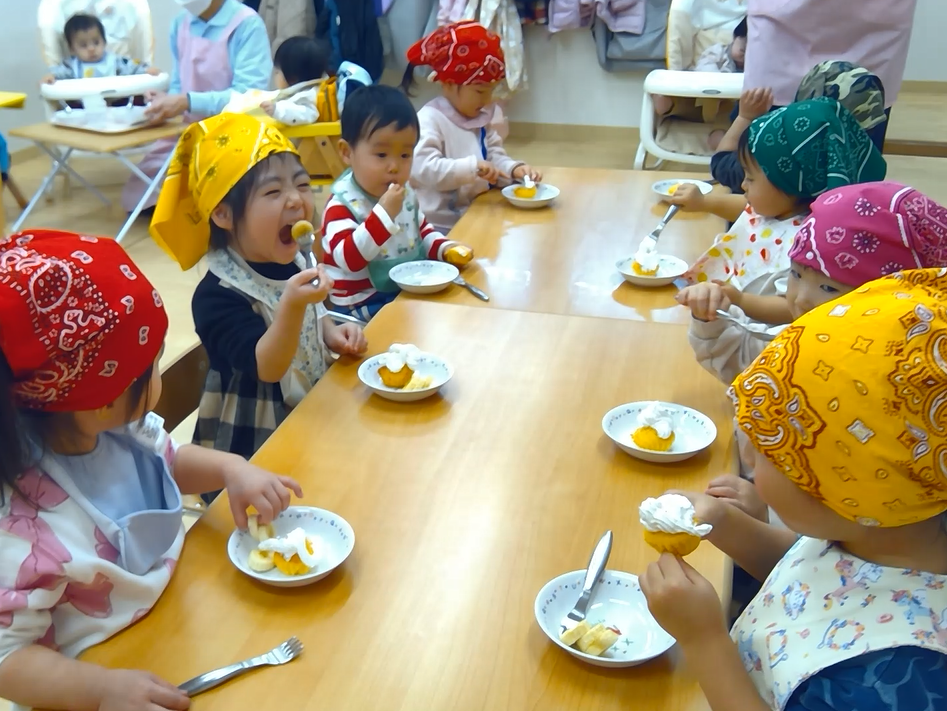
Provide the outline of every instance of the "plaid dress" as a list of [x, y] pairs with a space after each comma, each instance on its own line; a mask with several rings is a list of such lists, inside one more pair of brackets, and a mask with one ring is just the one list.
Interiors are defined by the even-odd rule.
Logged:
[[[260, 381], [256, 373], [235, 366], [236, 354], [228, 354], [226, 341], [216, 343], [202, 331], [202, 323], [209, 319], [225, 319], [226, 313], [203, 313], [202, 296], [209, 291], [202, 285], [195, 294], [193, 308], [197, 327], [211, 360], [200, 405], [194, 443], [209, 448], [236, 453], [248, 459], [254, 454], [326, 370], [329, 353], [324, 344], [321, 321], [326, 312], [321, 304], [307, 311], [299, 341], [299, 347], [290, 369], [278, 384]], [[247, 301], [248, 324], [234, 323], [233, 328], [253, 330], [271, 325], [286, 279], [304, 266], [300, 262], [283, 268], [278, 265], [250, 265], [232, 251], [217, 250], [208, 255], [209, 278], [216, 277], [220, 283], [210, 288], [227, 290]], [[267, 278], [257, 270], [262, 267], [272, 267], [265, 272], [284, 279]], [[236, 299], [230, 298], [229, 303], [242, 312]], [[246, 346], [255, 349], [255, 342]]]

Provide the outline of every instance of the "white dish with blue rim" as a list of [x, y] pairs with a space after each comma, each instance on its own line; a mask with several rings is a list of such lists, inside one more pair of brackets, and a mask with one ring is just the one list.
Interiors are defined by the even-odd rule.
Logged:
[[672, 411], [672, 426], [675, 437], [670, 449], [666, 451], [645, 450], [637, 446], [632, 439], [632, 433], [639, 427], [638, 420], [639, 413], [650, 405], [653, 401], [642, 401], [623, 404], [610, 410], [603, 418], [602, 427], [605, 433], [620, 448], [632, 456], [647, 462], [668, 463], [682, 461], [694, 456], [711, 445], [716, 437], [716, 427], [711, 419], [699, 411], [674, 403], [658, 402], [658, 404]]
[[635, 257], [628, 257], [616, 263], [616, 267], [626, 281], [637, 286], [656, 288], [669, 285], [686, 273], [689, 268], [688, 263], [677, 257], [669, 255], [658, 255], [658, 272], [653, 275], [644, 275], [634, 272]]
[[664, 198], [668, 198], [672, 196], [681, 185], [688, 183], [696, 185], [704, 196], [711, 192], [713, 187], [710, 183], [701, 180], [688, 178], [663, 179], [652, 184], [652, 191]]
[[365, 359], [358, 368], [358, 376], [361, 382], [365, 385], [375, 394], [385, 399], [396, 402], [412, 402], [431, 397], [450, 381], [453, 375], [453, 368], [443, 359], [430, 353], [420, 352], [414, 373], [420, 376], [432, 378], [429, 387], [413, 390], [407, 390], [388, 387], [384, 384], [378, 371], [381, 367], [385, 365], [387, 352]]
[[535, 601], [534, 612], [539, 626], [551, 641], [579, 660], [595, 666], [616, 668], [636, 666], [664, 653], [675, 644], [675, 639], [660, 627], [650, 612], [635, 574], [605, 569], [591, 597], [586, 617], [590, 625], [601, 623], [620, 630], [621, 634], [617, 642], [600, 657], [581, 652], [578, 648], [565, 645], [559, 640], [560, 622], [571, 611], [581, 594], [586, 570], [577, 570], [559, 576], [548, 582], [540, 591]]
[[556, 187], [546, 183], [537, 183], [536, 186], [537, 191], [535, 196], [528, 198], [518, 197], [515, 193], [516, 189], [522, 187], [518, 184], [510, 185], [502, 189], [502, 195], [515, 207], [522, 209], [540, 209], [549, 205], [559, 197], [561, 191]]
[[431, 260], [420, 260], [397, 265], [389, 270], [389, 277], [405, 292], [419, 294], [429, 294], [438, 292], [447, 288], [460, 274], [456, 267], [448, 263]]
[[342, 517], [334, 513], [320, 508], [301, 506], [291, 506], [281, 513], [272, 523], [276, 536], [284, 536], [297, 528], [302, 528], [308, 536], [314, 536], [322, 538], [324, 555], [319, 564], [307, 574], [296, 576], [289, 576], [275, 569], [262, 573], [251, 570], [247, 563], [250, 552], [256, 548], [258, 543], [248, 532], [237, 529], [231, 534], [228, 543], [228, 554], [233, 565], [243, 573], [263, 583], [277, 587], [300, 587], [314, 583], [325, 577], [346, 560], [354, 548], [355, 536], [351, 525]]

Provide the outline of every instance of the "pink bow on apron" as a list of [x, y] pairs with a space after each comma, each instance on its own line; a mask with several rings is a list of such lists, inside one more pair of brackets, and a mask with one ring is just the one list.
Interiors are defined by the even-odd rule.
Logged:
[[[241, 5], [234, 17], [217, 39], [212, 40], [192, 35], [190, 28], [192, 17], [188, 14], [179, 25], [177, 37], [178, 68], [182, 93], [214, 91], [222, 91], [231, 87], [233, 79], [233, 68], [230, 63], [228, 46], [229, 40], [239, 25], [247, 18], [255, 14], [251, 8]], [[140, 171], [153, 178], [157, 175], [176, 146], [177, 138], [172, 137], [155, 142], [152, 149], [138, 165]], [[123, 189], [122, 208], [129, 213], [134, 210], [145, 193], [148, 185], [137, 176], [132, 175]], [[156, 204], [159, 191], [155, 190], [141, 209], [152, 208]], [[183, 118], [188, 124], [208, 117], [186, 112]]]

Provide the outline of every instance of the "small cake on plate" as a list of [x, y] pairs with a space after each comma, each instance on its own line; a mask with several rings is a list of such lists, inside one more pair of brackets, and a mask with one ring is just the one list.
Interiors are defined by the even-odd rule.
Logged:
[[409, 344], [393, 344], [385, 356], [385, 363], [378, 370], [378, 374], [385, 386], [394, 389], [403, 389], [408, 386], [414, 375], [420, 351], [416, 346]]
[[640, 276], [656, 276], [659, 270], [660, 258], [652, 249], [646, 249], [643, 243], [636, 253], [632, 265], [632, 269], [634, 273]]
[[314, 536], [308, 536], [302, 528], [296, 528], [285, 536], [268, 538], [259, 542], [257, 549], [250, 552], [248, 566], [256, 572], [266, 572], [274, 568], [288, 576], [306, 575], [315, 568], [324, 556], [324, 545], [322, 539]]
[[523, 185], [515, 187], [513, 191], [516, 197], [524, 199], [531, 199], [536, 197], [538, 189], [537, 185], [533, 181], [528, 175], [524, 179]]
[[644, 531], [645, 542], [660, 553], [667, 552], [682, 558], [694, 551], [698, 546], [702, 538], [708, 535], [712, 529], [711, 524], [697, 522], [695, 508], [688, 498], [679, 494], [666, 494], [659, 497], [646, 499], [639, 505], [639, 519]]
[[673, 413], [667, 408], [657, 403], [652, 403], [639, 412], [637, 419], [638, 427], [632, 434], [632, 440], [636, 446], [645, 450], [665, 452], [671, 449], [675, 438], [672, 421]]

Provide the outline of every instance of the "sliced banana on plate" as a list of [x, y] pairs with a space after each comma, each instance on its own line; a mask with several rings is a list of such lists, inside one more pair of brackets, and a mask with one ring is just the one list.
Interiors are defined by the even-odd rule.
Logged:
[[275, 566], [273, 553], [268, 551], [262, 551], [258, 549], [253, 549], [248, 556], [248, 567], [255, 572], [264, 573], [272, 570]]
[[275, 537], [275, 531], [272, 524], [260, 524], [256, 514], [248, 516], [248, 532], [258, 543]]

